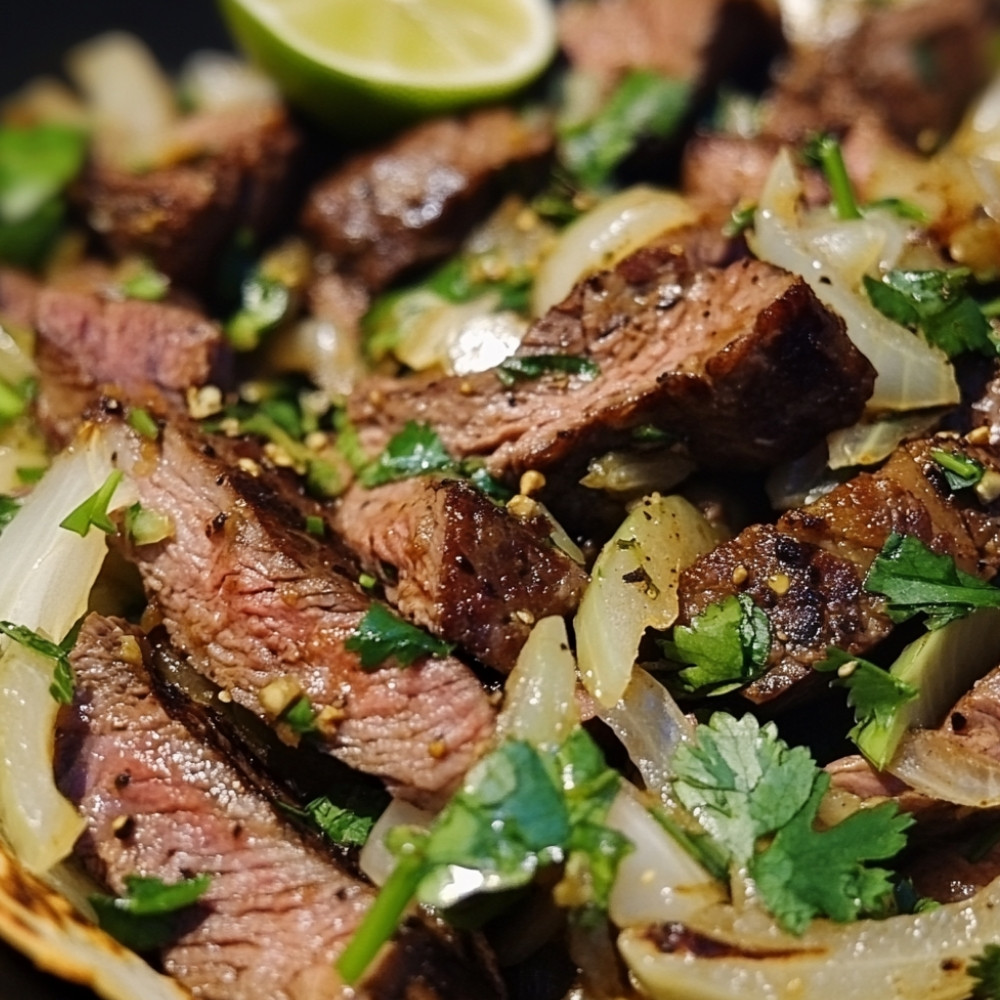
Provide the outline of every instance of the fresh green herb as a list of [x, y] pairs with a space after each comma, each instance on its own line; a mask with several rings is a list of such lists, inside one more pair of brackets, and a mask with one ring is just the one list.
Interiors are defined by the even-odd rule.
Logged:
[[766, 615], [747, 594], [731, 595], [721, 602], [709, 606], [687, 626], [675, 626], [671, 640], [662, 643], [665, 655], [676, 663], [689, 664], [672, 676], [687, 693], [721, 694], [735, 689], [758, 677], [766, 665], [771, 645], [770, 625]]
[[16, 469], [16, 474], [20, 483], [27, 485], [35, 484], [40, 481], [46, 470], [46, 466], [18, 466]]
[[312, 800], [304, 806], [302, 812], [331, 842], [344, 846], [363, 846], [367, 840], [375, 821], [375, 817], [357, 812], [349, 808], [335, 804], [326, 795]]
[[724, 713], [714, 713], [708, 724], [697, 727], [696, 744], [681, 746], [674, 755], [674, 792], [736, 868], [746, 866], [760, 893], [762, 902], [787, 930], [800, 934], [814, 916], [825, 915], [844, 922], [885, 908], [893, 888], [888, 872], [865, 863], [895, 856], [905, 845], [904, 832], [913, 818], [898, 813], [895, 802], [860, 811], [822, 831], [814, 829], [819, 805], [831, 780], [802, 747], [791, 748], [779, 739], [773, 722], [761, 726], [749, 713], [740, 720]]
[[153, 416], [146, 409], [139, 407], [130, 407], [126, 418], [127, 424], [148, 440], [157, 440], [159, 433], [159, 426]]
[[458, 471], [469, 478], [471, 483], [495, 501], [502, 503], [512, 498], [514, 492], [492, 476], [482, 464], [481, 460], [467, 459], [460, 462]]
[[35, 267], [41, 264], [57, 235], [65, 215], [63, 192], [82, 167], [86, 153], [87, 141], [85, 134], [78, 129], [59, 125], [41, 125], [28, 128], [8, 126], [0, 129], [0, 259], [20, 266]]
[[959, 569], [951, 557], [933, 552], [917, 538], [893, 533], [889, 537], [870, 568], [865, 580], [865, 590], [887, 597], [886, 613], [893, 622], [900, 623], [921, 612], [927, 616], [926, 628], [935, 629], [980, 607], [1000, 607], [1000, 589]]
[[614, 172], [628, 157], [644, 138], [667, 138], [678, 128], [690, 108], [691, 88], [686, 82], [664, 77], [651, 71], [639, 70], [627, 74], [598, 113], [591, 119], [563, 129], [560, 138], [560, 153], [563, 164], [584, 187], [600, 188], [610, 181]]
[[37, 384], [34, 378], [28, 377], [12, 384], [0, 377], [0, 426], [10, 423], [23, 415], [27, 410], [36, 392]]
[[921, 332], [928, 342], [940, 348], [950, 357], [971, 352], [992, 356], [997, 355], [997, 346], [992, 336], [989, 322], [977, 302], [966, 290], [972, 274], [967, 268], [953, 268], [948, 270], [890, 270], [879, 280], [865, 275], [864, 285], [872, 304], [881, 312], [896, 322]]
[[170, 289], [170, 280], [167, 276], [145, 262], [140, 268], [123, 279], [120, 284], [121, 293], [127, 298], [148, 301], [162, 301]]
[[367, 671], [376, 669], [391, 658], [401, 665], [406, 667], [424, 655], [443, 657], [451, 652], [453, 645], [431, 635], [420, 628], [401, 619], [380, 603], [373, 603], [354, 631], [345, 642], [345, 648], [359, 655], [362, 668]]
[[307, 735], [316, 731], [316, 713], [308, 698], [302, 696], [294, 699], [280, 716], [280, 721], [285, 724], [294, 732], [300, 735]]
[[757, 206], [755, 202], [743, 205], [738, 205], [733, 208], [729, 219], [724, 225], [722, 231], [727, 238], [734, 238], [740, 235], [753, 226]]
[[4, 494], [0, 494], [0, 533], [10, 523], [20, 508], [21, 502], [17, 499], [11, 496]]
[[936, 449], [932, 449], [930, 453], [936, 464], [941, 467], [950, 488], [955, 491], [975, 486], [982, 480], [985, 470], [981, 463], [959, 452]]
[[619, 788], [620, 776], [605, 765], [599, 750], [583, 730], [578, 728], [556, 752], [543, 752], [522, 741], [505, 742], [472, 767], [463, 786], [426, 831], [405, 827], [391, 831], [387, 842], [400, 859], [373, 906], [338, 961], [337, 968], [349, 984], [357, 981], [382, 945], [393, 934], [407, 905], [414, 897], [445, 910], [469, 895], [468, 880], [461, 877], [471, 869], [479, 873], [475, 891], [494, 892], [526, 885], [540, 868], [565, 861], [568, 869], [582, 873], [592, 893], [586, 907], [603, 908], [618, 863], [631, 847], [622, 835], [604, 825], [608, 809]]
[[158, 878], [131, 875], [125, 877], [126, 892], [124, 896], [114, 897], [98, 894], [89, 897], [101, 927], [123, 944], [139, 952], [149, 952], [169, 943], [178, 933], [177, 916], [199, 901], [210, 887], [211, 879], [206, 873], [168, 885]]
[[305, 532], [316, 537], [324, 537], [326, 526], [324, 519], [318, 515], [307, 515], [305, 519]]
[[937, 901], [928, 897], [921, 896], [917, 891], [911, 879], [897, 876], [893, 882], [892, 901], [886, 916], [901, 914], [914, 914], [928, 912], [939, 908], [941, 904]]
[[968, 967], [968, 972], [975, 982], [970, 995], [971, 1000], [1000, 1000], [1000, 945], [991, 943], [985, 945], [982, 953], [971, 961]]
[[540, 378], [546, 374], [554, 372], [575, 375], [585, 381], [591, 381], [601, 373], [598, 365], [590, 359], [571, 355], [536, 355], [509, 357], [494, 369], [501, 384], [508, 387], [521, 380], [531, 380]]
[[153, 544], [173, 536], [174, 531], [174, 523], [170, 516], [145, 507], [141, 503], [137, 502], [125, 510], [124, 525], [127, 537], [137, 546]]
[[930, 216], [923, 208], [916, 204], [904, 199], [893, 197], [888, 197], [865, 203], [863, 211], [883, 209], [890, 212], [901, 218], [917, 222], [925, 223], [930, 221]]
[[375, 589], [378, 582], [375, 576], [365, 572], [359, 573], [358, 582], [360, 587], [369, 592]]
[[828, 647], [826, 658], [815, 664], [815, 669], [822, 672], [835, 672], [837, 676], [833, 683], [848, 689], [848, 705], [855, 709], [855, 725], [850, 734], [854, 739], [863, 727], [872, 723], [883, 726], [890, 725], [899, 707], [919, 697], [919, 689], [912, 684], [896, 677], [871, 662], [834, 647]]
[[835, 137], [827, 134], [820, 134], [807, 143], [803, 152], [804, 158], [821, 169], [830, 188], [833, 200], [832, 206], [835, 214], [839, 219], [858, 219], [862, 217], [844, 161], [841, 145]]
[[5, 621], [0, 621], [0, 632], [21, 645], [53, 662], [53, 678], [49, 690], [54, 700], [60, 704], [70, 704], [73, 699], [75, 684], [69, 657], [70, 652], [75, 644], [81, 622], [74, 627], [60, 643], [56, 643], [24, 626]]
[[241, 290], [241, 306], [225, 325], [225, 331], [227, 338], [234, 349], [241, 352], [251, 351], [258, 347], [264, 335], [277, 327], [289, 314], [292, 304], [291, 290], [287, 284], [279, 279], [267, 276], [258, 269], [250, 273], [243, 282]]
[[123, 477], [122, 471], [116, 469], [111, 472], [100, 488], [66, 516], [60, 524], [61, 527], [74, 532], [85, 537], [92, 526], [109, 534], [114, 533], [116, 529], [108, 514], [108, 508], [114, 493]]
[[427, 425], [410, 420], [388, 443], [385, 449], [375, 462], [366, 467], [358, 476], [363, 486], [371, 487], [431, 472], [453, 470], [456, 464], [445, 448], [438, 434]]

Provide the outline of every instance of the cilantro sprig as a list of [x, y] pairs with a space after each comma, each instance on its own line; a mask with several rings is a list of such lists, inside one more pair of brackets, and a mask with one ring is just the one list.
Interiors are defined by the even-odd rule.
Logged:
[[453, 645], [398, 617], [384, 605], [376, 602], [372, 604], [353, 632], [345, 642], [345, 648], [359, 655], [362, 669], [369, 671], [376, 669], [390, 659], [394, 660], [402, 666], [408, 666], [423, 656], [446, 656], [452, 651]]
[[53, 676], [49, 691], [55, 701], [60, 704], [68, 704], [72, 702], [75, 689], [75, 682], [69, 658], [82, 623], [81, 619], [59, 643], [54, 642], [28, 627], [6, 621], [0, 621], [0, 634], [6, 635], [10, 639], [53, 662]]
[[894, 857], [905, 845], [905, 831], [913, 821], [891, 802], [859, 811], [827, 829], [817, 828], [818, 808], [831, 780], [802, 747], [791, 748], [779, 739], [773, 722], [762, 726], [749, 714], [740, 719], [718, 712], [696, 730], [697, 743], [679, 747], [674, 758], [674, 792], [736, 869], [745, 867], [757, 887], [762, 902], [787, 931], [801, 934], [813, 917], [824, 916], [844, 922], [868, 914], [883, 912], [891, 899], [894, 886], [889, 872], [867, 863]]
[[951, 490], [956, 491], [975, 486], [982, 480], [985, 473], [984, 467], [981, 463], [958, 451], [941, 449], [931, 449], [930, 456], [941, 469]]
[[1000, 944], [985, 944], [982, 953], [974, 958], [968, 967], [968, 972], [975, 982], [970, 997], [974, 1000], [1000, 1000]]
[[591, 381], [600, 374], [599, 366], [590, 359], [573, 355], [546, 354], [530, 356], [513, 356], [502, 362], [494, 369], [498, 379], [504, 387], [509, 387], [520, 381], [538, 379], [549, 373], [559, 373], [576, 376], [584, 381]]
[[528, 884], [539, 869], [564, 862], [578, 873], [585, 871], [590, 892], [583, 909], [604, 909], [618, 863], [632, 847], [620, 834], [603, 823], [621, 782], [618, 773], [608, 768], [598, 748], [582, 729], [576, 729], [557, 751], [542, 751], [523, 741], [506, 741], [472, 767], [461, 790], [452, 799], [427, 831], [404, 826], [391, 831], [388, 841], [399, 861], [352, 940], [336, 962], [338, 970], [349, 985], [359, 979], [383, 943], [391, 937], [412, 898], [446, 909], [467, 896], [470, 882], [481, 892], [495, 892]]
[[101, 927], [123, 944], [139, 952], [149, 952], [169, 943], [178, 933], [177, 916], [199, 901], [210, 887], [211, 879], [206, 873], [170, 884], [165, 883], [158, 878], [130, 875], [125, 877], [126, 893], [118, 898], [97, 893], [89, 897]]
[[958, 569], [952, 557], [936, 553], [915, 537], [891, 533], [873, 562], [864, 582], [865, 590], [883, 595], [887, 600], [886, 613], [893, 622], [898, 624], [920, 613], [926, 614], [926, 628], [934, 630], [981, 607], [1000, 607], [1000, 588]]

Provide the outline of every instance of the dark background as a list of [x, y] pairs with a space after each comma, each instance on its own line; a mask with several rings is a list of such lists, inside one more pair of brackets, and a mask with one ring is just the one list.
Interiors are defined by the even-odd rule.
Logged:
[[[0, 95], [6, 95], [36, 74], [59, 72], [63, 53], [74, 44], [106, 30], [123, 29], [135, 33], [149, 44], [167, 68], [176, 68], [187, 54], [199, 48], [227, 48], [228, 37], [212, 0], [22, 0], [15, 11], [8, 10], [0, 40]], [[38, 973], [31, 963], [0, 941], [0, 1000], [93, 1000], [92, 992]]]

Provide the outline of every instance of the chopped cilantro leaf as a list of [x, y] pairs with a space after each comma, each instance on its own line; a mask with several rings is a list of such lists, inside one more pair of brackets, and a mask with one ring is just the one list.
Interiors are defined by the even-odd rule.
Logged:
[[300, 697], [293, 700], [280, 717], [280, 721], [286, 724], [296, 733], [300, 735], [306, 735], [315, 731], [316, 727], [316, 713], [307, 697]]
[[123, 473], [116, 469], [111, 472], [103, 484], [60, 522], [60, 527], [74, 532], [85, 537], [92, 526], [109, 534], [114, 533], [116, 529], [108, 514], [108, 508], [115, 491], [123, 477]]
[[0, 494], [0, 531], [9, 524], [19, 510], [21, 505], [19, 500], [11, 496], [4, 494]]
[[636, 148], [643, 138], [668, 138], [678, 127], [689, 109], [691, 89], [689, 84], [681, 80], [668, 78], [648, 70], [637, 70], [627, 74], [594, 117], [561, 130], [560, 157], [567, 169], [584, 187], [599, 188], [608, 182], [617, 168]]
[[831, 779], [825, 772], [817, 771], [809, 799], [793, 817], [777, 831], [771, 843], [751, 859], [750, 872], [765, 904], [786, 930], [800, 935], [814, 916], [826, 916], [841, 922], [851, 921], [863, 915], [882, 912], [893, 893], [892, 877], [886, 869], [867, 866], [865, 862], [891, 858], [902, 850], [906, 843], [905, 830], [914, 823], [912, 816], [900, 813], [895, 802], [886, 802], [871, 808], [859, 809], [832, 827], [818, 831], [814, 826], [819, 807]]
[[511, 356], [495, 368], [496, 375], [502, 385], [508, 387], [520, 380], [534, 380], [553, 372], [574, 375], [585, 381], [591, 381], [600, 374], [599, 366], [590, 359], [568, 355], [536, 355], [532, 356]]
[[950, 488], [955, 491], [974, 486], [982, 480], [985, 471], [982, 464], [958, 452], [939, 449], [932, 449], [930, 453], [935, 462], [943, 471]]
[[889, 725], [899, 707], [917, 698], [920, 692], [915, 686], [894, 676], [875, 664], [834, 647], [828, 647], [826, 659], [815, 664], [815, 669], [822, 672], [836, 672], [837, 676], [833, 683], [848, 689], [848, 705], [854, 708], [856, 724], [850, 734], [854, 738], [862, 727], [872, 722], [881, 725]]
[[241, 290], [241, 306], [225, 325], [225, 334], [236, 351], [251, 351], [259, 345], [263, 336], [275, 328], [287, 317], [292, 305], [291, 290], [286, 283], [255, 270], [244, 280]]
[[740, 235], [753, 226], [757, 203], [750, 203], [743, 205], [738, 205], [733, 208], [729, 220], [723, 225], [722, 234], [729, 238], [734, 238]]
[[363, 469], [358, 477], [364, 486], [371, 487], [431, 472], [455, 469], [455, 462], [445, 448], [439, 436], [430, 426], [410, 420], [388, 443], [384, 451], [374, 462]]
[[367, 840], [375, 821], [375, 816], [364, 814], [334, 803], [325, 795], [311, 801], [304, 806], [303, 811], [315, 825], [331, 842], [346, 846], [363, 846]]
[[887, 597], [886, 613], [894, 623], [901, 623], [919, 613], [927, 614], [926, 628], [937, 629], [952, 620], [963, 617], [977, 607], [1000, 607], [1000, 589], [959, 569], [951, 557], [935, 553], [917, 538], [893, 533], [889, 537], [870, 568], [865, 580], [865, 590]]
[[35, 379], [29, 377], [12, 384], [0, 377], [0, 426], [12, 422], [25, 413], [36, 391], [37, 385]]
[[309, 534], [316, 537], [321, 537], [325, 536], [326, 526], [324, 519], [318, 515], [307, 515], [305, 518], [305, 531]]
[[70, 704], [73, 699], [75, 683], [69, 658], [69, 654], [75, 643], [82, 619], [60, 643], [55, 643], [29, 628], [6, 621], [0, 621], [0, 634], [4, 635], [28, 649], [52, 661], [54, 665], [53, 676], [49, 691], [55, 701], [60, 704]]
[[728, 596], [724, 601], [709, 606], [687, 626], [674, 627], [672, 641], [663, 641], [662, 646], [668, 658], [678, 663], [689, 664], [670, 677], [684, 692], [693, 693], [721, 694], [746, 684], [760, 674], [766, 664], [771, 645], [770, 624], [764, 612], [757, 607], [748, 594]]
[[147, 263], [142, 266], [126, 277], [120, 282], [120, 288], [122, 293], [126, 298], [147, 301], [161, 301], [168, 293], [170, 286], [170, 278]]
[[369, 671], [377, 668], [390, 658], [407, 667], [422, 656], [445, 656], [453, 649], [452, 645], [401, 619], [380, 603], [373, 603], [344, 645], [347, 649], [359, 655], [362, 668]]
[[989, 323], [981, 308], [966, 290], [972, 273], [966, 268], [954, 268], [946, 270], [890, 270], [880, 281], [865, 275], [864, 285], [872, 304], [881, 312], [898, 323], [920, 331], [930, 343], [940, 348], [951, 358], [970, 351], [994, 357], [997, 353]]
[[974, 958], [968, 966], [968, 973], [975, 981], [971, 994], [972, 1000], [1000, 1000], [1000, 945], [991, 943], [985, 945], [982, 953]]
[[91, 895], [90, 901], [97, 915], [100, 926], [120, 942], [136, 951], [147, 952], [163, 946], [172, 940], [179, 931], [177, 915], [196, 903], [207, 892], [211, 881], [208, 875], [202, 874], [169, 885], [157, 878], [130, 875], [125, 877], [126, 891], [125, 896], [113, 897], [99, 894]]

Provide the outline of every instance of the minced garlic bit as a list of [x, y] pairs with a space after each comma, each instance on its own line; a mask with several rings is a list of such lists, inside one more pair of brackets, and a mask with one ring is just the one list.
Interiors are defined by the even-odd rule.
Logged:
[[141, 647], [135, 635], [125, 634], [119, 638], [119, 654], [123, 662], [133, 665], [137, 665], [141, 664], [143, 659]]
[[428, 746], [428, 752], [431, 757], [436, 760], [442, 760], [447, 756], [448, 752], [447, 744], [444, 740], [438, 739], [431, 742]]
[[786, 573], [777, 573], [768, 578], [768, 586], [777, 596], [782, 596], [787, 593], [792, 582]]
[[345, 710], [341, 707], [333, 705], [328, 705], [323, 708], [317, 713], [314, 724], [318, 732], [324, 736], [331, 737], [335, 735], [338, 728], [338, 724], [345, 718], [346, 714]]
[[514, 617], [525, 625], [533, 625], [535, 622], [535, 616], [529, 609], [519, 609], [514, 611]]
[[519, 483], [519, 493], [529, 497], [533, 494], [543, 489], [546, 484], [546, 478], [540, 471], [531, 469], [525, 472], [521, 477]]
[[749, 578], [749, 572], [746, 566], [740, 564], [734, 568], [731, 577], [733, 584], [738, 585], [742, 585]]
[[288, 468], [295, 469], [301, 473], [304, 469], [300, 468], [301, 463], [296, 463], [296, 460], [280, 445], [269, 441], [264, 443], [263, 448], [264, 453], [274, 466], [281, 468]]
[[517, 494], [508, 501], [506, 506], [508, 511], [515, 517], [522, 520], [526, 520], [537, 515], [539, 511], [537, 502], [529, 496], [522, 494]]
[[261, 474], [261, 469], [258, 463], [249, 457], [241, 456], [236, 463], [239, 468], [253, 477], [257, 477]]
[[232, 703], [233, 699], [230, 690], [222, 689], [217, 694], [217, 699], [224, 704]]
[[968, 443], [976, 445], [989, 445], [991, 434], [989, 427], [983, 425], [972, 429], [965, 435], [965, 439]]
[[994, 470], [986, 470], [983, 475], [981, 480], [975, 485], [974, 489], [980, 501], [986, 504], [991, 504], [1000, 497], [1000, 473]]
[[297, 699], [303, 694], [301, 686], [295, 678], [287, 675], [270, 682], [258, 691], [259, 702], [267, 714], [274, 717], [278, 717]]
[[223, 395], [218, 386], [208, 385], [200, 388], [189, 387], [186, 393], [186, 402], [189, 415], [196, 420], [204, 419], [219, 413], [223, 406]]

